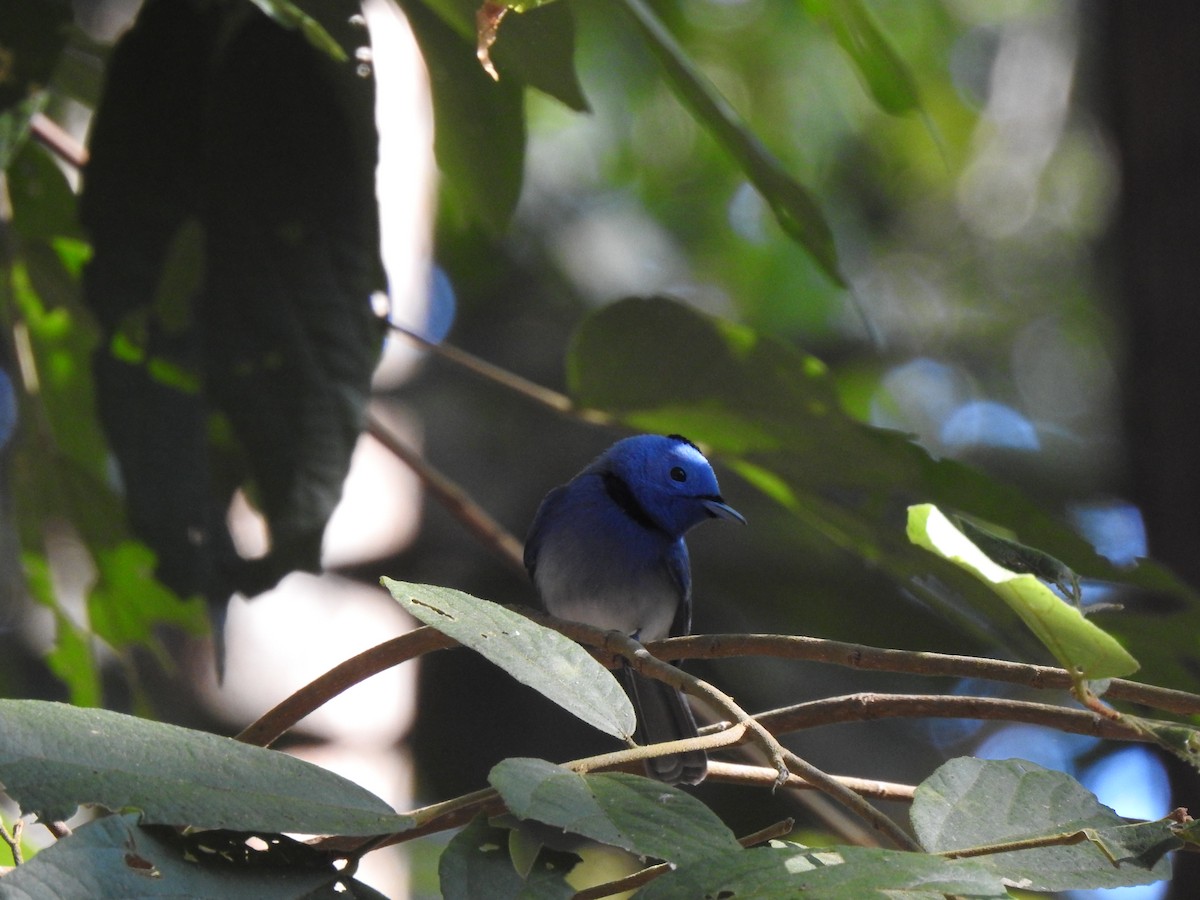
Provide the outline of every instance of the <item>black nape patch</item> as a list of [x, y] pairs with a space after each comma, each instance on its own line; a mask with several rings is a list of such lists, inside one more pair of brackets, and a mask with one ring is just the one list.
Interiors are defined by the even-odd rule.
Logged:
[[668, 439], [675, 440], [685, 444], [700, 452], [698, 446], [693, 442], [687, 438], [679, 434], [667, 434]]

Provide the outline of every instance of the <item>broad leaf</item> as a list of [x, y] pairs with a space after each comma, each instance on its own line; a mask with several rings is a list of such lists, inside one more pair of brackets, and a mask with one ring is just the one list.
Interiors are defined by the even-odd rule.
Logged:
[[[183, 597], [199, 592], [220, 605], [234, 589], [253, 596], [293, 569], [318, 570], [323, 529], [337, 501], [359, 432], [382, 336], [369, 297], [382, 283], [374, 183], [377, 149], [373, 82], [350, 63], [337, 62], [250, 7], [148, 0], [111, 55], [103, 98], [94, 121], [81, 213], [96, 249], [85, 278], [85, 297], [103, 332], [95, 363], [99, 412], [123, 476], [131, 526], [156, 554], [160, 579]], [[222, 515], [233, 490], [247, 485], [270, 527], [271, 551], [249, 564], [234, 554]], [[350, 21], [356, 4], [329, 4], [328, 30], [349, 47], [366, 43], [366, 30]], [[312, 35], [319, 33], [291, 2], [263, 0], [270, 12]]]
[[754, 848], [737, 855], [715, 857], [684, 866], [654, 881], [638, 894], [639, 900], [671, 900], [678, 897], [727, 897], [781, 900], [802, 896], [819, 897], [823, 900], [898, 900], [938, 900], [948, 894], [982, 898], [1009, 898], [1000, 876], [971, 860], [949, 860], [923, 854], [879, 849], [840, 847], [835, 851], [817, 850], [791, 846]]
[[497, 604], [449, 588], [396, 581], [385, 577], [380, 582], [411, 615], [484, 656], [522, 683], [529, 685], [574, 715], [613, 737], [626, 740], [635, 728], [635, 714], [629, 700], [614, 677], [578, 644], [563, 636]]
[[1079, 609], [1063, 601], [1033, 574], [1019, 574], [996, 564], [934, 506], [924, 504], [909, 508], [908, 535], [913, 542], [961, 567], [986, 583], [1015, 611], [1066, 669], [1080, 672], [1085, 679], [1094, 680], [1124, 676], [1138, 670], [1138, 663], [1114, 638], [1083, 616]]
[[[905, 511], [913, 502], [926, 501], [1007, 527], [1083, 576], [1138, 586], [1162, 599], [1152, 613], [1113, 616], [1110, 628], [1142, 665], [1146, 680], [1183, 687], [1196, 684], [1200, 663], [1193, 635], [1200, 631], [1200, 607], [1192, 590], [1154, 562], [1142, 561], [1134, 568], [1120, 568], [1098, 556], [1087, 542], [1016, 489], [954, 460], [936, 459], [901, 433], [863, 425], [844, 413], [824, 363], [772, 337], [661, 298], [622, 300], [591, 315], [577, 332], [567, 361], [570, 393], [580, 406], [603, 409], [638, 430], [681, 433], [707, 446], [722, 461], [787, 511], [772, 539], [783, 554], [840, 552], [855, 555], [920, 597], [938, 616], [994, 645], [998, 633], [1013, 649], [1038, 660], [1047, 656], [1013, 612], [977, 579], [909, 542], [904, 533]], [[857, 640], [895, 640], [896, 619], [865, 608], [854, 617]], [[805, 621], [817, 617], [825, 628], [837, 628], [857, 599], [841, 596], [835, 614], [804, 607]]]
[[919, 840], [931, 852], [953, 851], [1039, 837], [1063, 835], [1078, 839], [1078, 843], [978, 856], [973, 858], [1022, 888], [1047, 891], [1114, 887], [1149, 883], [1170, 877], [1171, 865], [1165, 854], [1181, 845], [1169, 821], [1130, 825], [1069, 776], [1023, 760], [990, 761], [959, 757], [944, 764], [917, 788], [910, 815]]
[[488, 778], [512, 813], [522, 819], [532, 819], [602, 843], [627, 849], [638, 854], [679, 864], [743, 852], [731, 831], [706, 805], [683, 791], [643, 777], [623, 773], [577, 774], [540, 759], [507, 759], [495, 766]]
[[382, 898], [378, 893], [345, 877], [329, 862], [311, 861], [308, 866], [272, 862], [270, 853], [258, 853], [265, 858], [256, 864], [235, 865], [213, 854], [195, 853], [186, 858], [181, 841], [168, 839], [165, 834], [138, 827], [136, 815], [108, 816], [80, 827], [70, 835], [38, 853], [33, 859], [3, 876], [3, 896], [25, 900], [58, 900], [65, 897], [112, 898], [210, 898], [222, 900], [335, 900], [339, 898]]
[[279, 752], [254, 747], [224, 737], [111, 712], [32, 700], [0, 700], [0, 784], [25, 813], [37, 813], [42, 820], [67, 819], [80, 804], [96, 804], [111, 810], [139, 809], [144, 824], [188, 825], [196, 828], [281, 833], [371, 835], [411, 828], [410, 818], [396, 814], [379, 798], [338, 775]]

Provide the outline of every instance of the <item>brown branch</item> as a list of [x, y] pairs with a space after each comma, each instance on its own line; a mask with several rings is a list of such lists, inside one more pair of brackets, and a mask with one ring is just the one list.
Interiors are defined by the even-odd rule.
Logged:
[[[759, 634], [714, 634], [682, 637], [647, 644], [647, 649], [655, 655], [673, 659], [708, 659], [767, 656], [775, 658], [824, 662], [856, 669], [963, 678], [967, 677], [1018, 684], [1037, 689], [1072, 689], [1072, 676], [1060, 668], [966, 656], [917, 651], [874, 648], [869, 646], [800, 636]], [[1200, 715], [1200, 695], [1113, 678], [1104, 696], [1108, 699], [1134, 703], [1182, 715]]]
[[757, 714], [755, 718], [777, 735], [819, 726], [889, 718], [953, 718], [1008, 721], [1045, 726], [1061, 731], [1117, 740], [1142, 741], [1150, 740], [1136, 729], [1092, 712], [1047, 704], [997, 698], [937, 695], [903, 695], [868, 692], [861, 692], [845, 696], [821, 699]]
[[783, 747], [772, 734], [747, 713], [730, 697], [706, 682], [652, 656], [635, 640], [617, 632], [608, 631], [605, 638], [605, 648], [622, 656], [640, 673], [664, 682], [678, 689], [704, 698], [729, 715], [735, 727], [744, 727], [770, 759], [779, 774], [775, 786], [785, 784], [790, 773], [797, 774], [837, 801], [903, 849], [917, 849], [917, 845], [907, 833], [863, 798], [799, 756]]
[[415, 472], [428, 491], [484, 545], [524, 578], [526, 573], [523, 561], [523, 545], [480, 506], [456, 483], [433, 467], [417, 453], [402, 442], [382, 419], [377, 410], [367, 407], [367, 431]]
[[236, 736], [237, 740], [266, 748], [303, 718], [336, 696], [364, 680], [387, 669], [428, 652], [458, 646], [458, 642], [426, 625], [382, 643], [342, 662], [282, 701]]

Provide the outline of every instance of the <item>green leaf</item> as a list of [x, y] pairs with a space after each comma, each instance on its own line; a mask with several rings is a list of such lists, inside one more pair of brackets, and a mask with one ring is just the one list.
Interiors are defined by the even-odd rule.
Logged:
[[488, 781], [499, 791], [510, 811], [520, 819], [532, 819], [596, 841], [681, 865], [703, 859], [743, 852], [734, 835], [709, 808], [688, 793], [643, 777], [622, 773], [578, 774], [540, 759], [507, 759], [493, 767]]
[[1078, 844], [1051, 846], [973, 857], [1011, 882], [1031, 890], [1048, 891], [1114, 887], [1150, 883], [1170, 876], [1171, 866], [1165, 854], [1181, 844], [1168, 820], [1132, 826], [1069, 776], [1023, 760], [998, 761], [958, 758], [945, 763], [917, 788], [910, 816], [920, 843], [931, 852], [953, 851], [1045, 836], [1082, 834]]
[[505, 230], [515, 208], [521, 190], [525, 148], [525, 126], [522, 84], [512, 79], [491, 80], [478, 63], [474, 47], [420, 0], [402, 0], [401, 4], [418, 43], [429, 74], [434, 111], [434, 148], [437, 164], [444, 177], [441, 187], [461, 216], [497, 235]]
[[918, 109], [920, 104], [913, 75], [874, 21], [867, 7], [859, 0], [803, 0], [803, 5], [815, 17], [828, 22], [839, 45], [855, 64], [862, 79], [872, 96], [882, 109], [892, 114], [902, 114]]
[[497, 604], [449, 588], [396, 581], [385, 577], [380, 582], [411, 615], [484, 656], [523, 684], [529, 685], [574, 715], [613, 737], [626, 740], [635, 729], [636, 717], [628, 698], [614, 677], [578, 644], [563, 636]]
[[[136, 815], [108, 816], [80, 827], [66, 838], [39, 852], [33, 859], [3, 876], [4, 896], [32, 900], [58, 900], [65, 897], [116, 898], [210, 898], [224, 900], [333, 900], [340, 897], [382, 897], [362, 884], [343, 877], [330, 861], [310, 860], [306, 866], [272, 860], [271, 851], [252, 853], [265, 859], [247, 864], [236, 864], [214, 853], [185, 854], [181, 845], [164, 834], [139, 827]], [[301, 845], [292, 842], [289, 850], [293, 855]]]
[[668, 900], [679, 897], [729, 897], [780, 900], [802, 896], [818, 897], [822, 900], [896, 900], [901, 897], [913, 900], [938, 900], [948, 893], [976, 898], [1009, 898], [1001, 878], [973, 860], [949, 860], [923, 854], [869, 848], [839, 847], [834, 850], [814, 850], [790, 845], [754, 848], [737, 855], [721, 856], [698, 861], [655, 880], [638, 893], [639, 900]]
[[438, 866], [441, 893], [445, 900], [471, 900], [484, 896], [501, 899], [517, 897], [524, 885], [523, 880], [514, 867], [507, 850], [509, 830], [491, 826], [481, 815], [455, 835], [441, 855]]
[[121, 648], [134, 645], [156, 647], [155, 626], [169, 622], [193, 633], [203, 633], [208, 626], [207, 611], [198, 597], [185, 602], [154, 578], [155, 556], [143, 543], [126, 540], [111, 548], [98, 548], [95, 555], [100, 578], [88, 597], [89, 620], [94, 632], [115, 647]]
[[934, 506], [924, 504], [909, 507], [908, 536], [915, 543], [970, 572], [993, 589], [1022, 619], [1064, 667], [1090, 680], [1124, 676], [1138, 670], [1138, 663], [1113, 637], [1083, 616], [1079, 609], [1064, 602], [1034, 575], [1015, 573], [996, 564]]
[[[1161, 566], [1143, 559], [1136, 567], [1118, 567], [1098, 556], [1088, 542], [1013, 486], [953, 460], [933, 458], [904, 434], [861, 424], [842, 411], [834, 384], [823, 362], [771, 336], [700, 312], [665, 298], [629, 298], [602, 308], [585, 319], [574, 337], [567, 360], [568, 386], [576, 404], [609, 412], [634, 429], [687, 435], [777, 503], [781, 517], [769, 543], [781, 560], [802, 553], [844, 571], [858, 558], [865, 572], [883, 573], [922, 600], [928, 614], [909, 607], [904, 617], [922, 617], [921, 629], [954, 627], [989, 649], [1001, 642], [1008, 653], [1040, 661], [1050, 657], [1015, 613], [976, 577], [912, 544], [903, 530], [904, 510], [919, 498], [1007, 528], [1087, 578], [1105, 580], [1153, 592], [1158, 601], [1145, 612], [1129, 610], [1104, 622], [1141, 664], [1145, 680], [1184, 688], [1199, 684], [1200, 658], [1193, 635], [1200, 633], [1200, 608], [1195, 591]], [[797, 624], [833, 635], [854, 621], [853, 641], [882, 643], [896, 639], [896, 619], [878, 615], [874, 591], [868, 601], [845, 597], [844, 575], [838, 574], [838, 602], [789, 606]]]
[[831, 229], [813, 196], [791, 176], [740, 119], [729, 103], [699, 71], [643, 0], [622, 0], [623, 7], [629, 12], [663, 69], [672, 88], [692, 113], [734, 159], [771, 208], [783, 230], [810, 254], [831, 280], [840, 286], [845, 286]]
[[[289, 0], [250, 0], [253, 4], [274, 21], [286, 28], [298, 30], [311, 45], [336, 61], [343, 62], [349, 59], [347, 52], [329, 32], [322, 23]], [[344, 4], [324, 4], [322, 8], [327, 10], [326, 15], [332, 18], [336, 15], [343, 19], [348, 17], [348, 6]]]
[[141, 823], [279, 833], [367, 835], [388, 833], [412, 827], [412, 818], [395, 814], [385, 802], [339, 775], [289, 756], [216, 735], [111, 712], [32, 700], [0, 700], [0, 775], [5, 791], [27, 813], [37, 813], [43, 821], [67, 819], [80, 804], [97, 804], [111, 810], [137, 809], [142, 813]]
[[564, 879], [575, 858], [567, 854], [543, 852], [526, 877], [519, 874], [510, 857], [508, 849], [511, 831], [492, 825], [482, 816], [475, 819], [452, 839], [441, 856], [438, 867], [441, 893], [444, 900], [474, 900], [485, 897], [489, 900], [569, 900], [576, 892]]

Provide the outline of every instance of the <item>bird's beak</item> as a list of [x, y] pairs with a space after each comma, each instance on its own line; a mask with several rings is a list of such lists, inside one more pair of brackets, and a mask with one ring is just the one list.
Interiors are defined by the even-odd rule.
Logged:
[[703, 505], [712, 517], [731, 519], [746, 525], [746, 520], [744, 516], [727, 504], [720, 498], [711, 498], [702, 500]]

